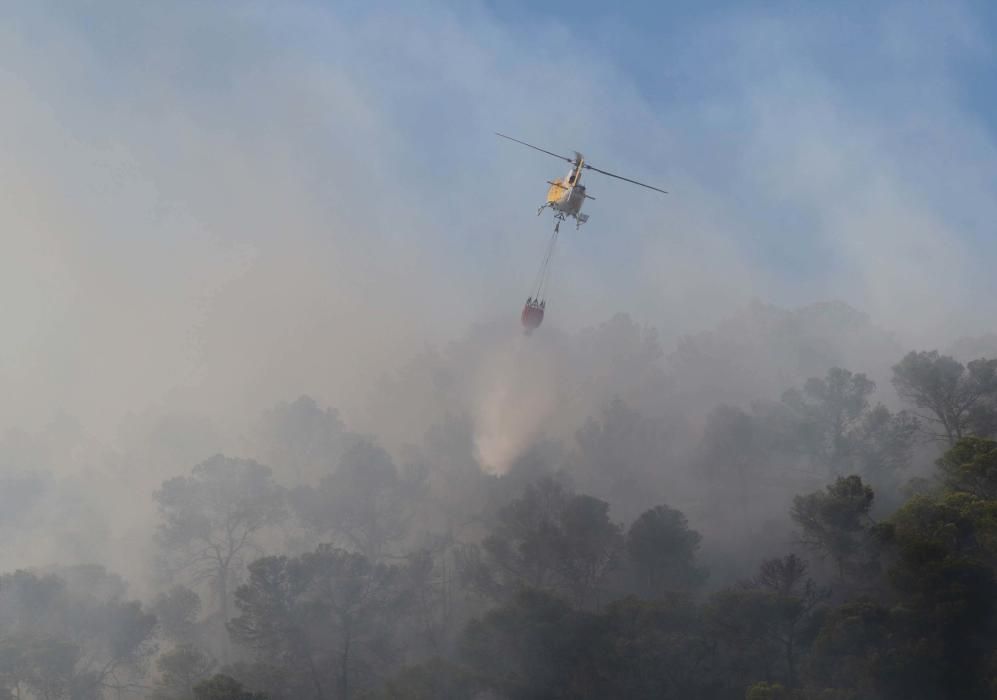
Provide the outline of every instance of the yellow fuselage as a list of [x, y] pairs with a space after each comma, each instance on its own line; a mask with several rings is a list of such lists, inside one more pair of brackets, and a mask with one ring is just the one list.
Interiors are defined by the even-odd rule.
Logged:
[[549, 206], [569, 216], [576, 216], [580, 211], [585, 198], [585, 187], [580, 184], [580, 174], [575, 168], [566, 176], [556, 181], [551, 181], [546, 201]]

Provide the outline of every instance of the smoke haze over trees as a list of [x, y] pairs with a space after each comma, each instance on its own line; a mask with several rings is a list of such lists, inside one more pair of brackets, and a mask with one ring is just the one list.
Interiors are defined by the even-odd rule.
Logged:
[[[756, 379], [749, 367], [738, 389], [735, 372], [714, 355], [696, 356], [692, 337], [676, 361], [650, 330], [621, 314], [592, 329], [507, 339], [506, 351], [521, 360], [557, 352], [564, 360], [547, 380], [563, 403], [535, 421], [505, 464], [486, 463], [480, 431], [496, 429], [474, 400], [475, 374], [449, 370], [491, 362], [499, 330], [480, 325], [441, 354], [417, 355], [400, 376], [377, 386], [383, 401], [419, 382], [428, 388], [408, 425], [426, 425], [418, 442], [354, 431], [333, 409], [306, 395], [263, 408], [227, 454], [214, 452], [209, 430], [193, 419], [160, 422], [88, 465], [77, 462], [87, 438], [67, 420], [43, 433], [9, 432], [5, 440], [3, 535], [9, 571], [0, 582], [0, 682], [24, 697], [288, 698], [407, 697], [809, 697], [832, 692], [844, 697], [939, 697], [958, 687], [961, 697], [984, 697], [992, 678], [995, 485], [997, 444], [989, 420], [965, 420], [952, 443], [934, 428], [955, 411], [924, 414], [924, 399], [947, 376], [945, 396], [977, 417], [997, 399], [985, 376], [986, 358], [963, 364], [938, 352], [899, 353], [885, 378], [835, 366], [738, 404]], [[731, 381], [709, 410], [693, 410], [678, 371], [727, 371]], [[124, 467], [143, 454], [163, 479], [143, 493]], [[842, 330], [875, 336], [872, 325], [831, 329], [821, 343], [831, 357]], [[168, 468], [183, 443], [204, 448], [206, 457]], [[108, 498], [140, 499], [146, 506], [117, 513]], [[816, 306], [791, 313], [816, 323], [830, 307]], [[806, 349], [784, 367], [814, 366]], [[786, 345], [785, 330], [759, 341]], [[710, 343], [723, 343], [724, 326], [710, 333]], [[399, 395], [396, 417], [408, 410]], [[886, 668], [862, 660], [883, 657]]]
[[[988, 12], [969, 3], [920, 8], [842, 3], [839, 10], [634, 9], [621, 19], [586, 1], [566, 14], [509, 3], [364, 4], [272, 3], [146, 5], [114, 1], [81, 5], [15, 1], [0, 28], [0, 232], [0, 329], [0, 700], [369, 700], [581, 698], [702, 698], [706, 700], [991, 699], [997, 686], [997, 350], [992, 187], [997, 181], [992, 96], [978, 97], [975, 75], [992, 75]], [[656, 201], [600, 180], [587, 226], [563, 235], [544, 327], [524, 338], [515, 317], [549, 222], [530, 211], [552, 164], [489, 142], [498, 127], [562, 151], [578, 146], [598, 165], [665, 184], [672, 194]]]

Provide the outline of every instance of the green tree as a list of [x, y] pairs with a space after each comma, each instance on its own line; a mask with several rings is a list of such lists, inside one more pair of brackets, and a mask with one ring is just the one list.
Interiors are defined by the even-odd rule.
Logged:
[[606, 697], [630, 698], [634, 700], [680, 700], [686, 698], [706, 699], [723, 697], [724, 688], [716, 642], [708, 636], [700, 608], [686, 594], [673, 594], [650, 601], [627, 598], [610, 603], [603, 615], [605, 640], [599, 642], [597, 648], [606, 650], [601, 658], [596, 672], [606, 680]]
[[802, 700], [801, 696], [786, 688], [782, 685], [778, 683], [771, 683], [761, 682], [753, 685], [748, 689], [745, 696], [745, 700], [796, 700], [798, 699]]
[[643, 513], [634, 521], [626, 535], [626, 548], [630, 567], [637, 575], [645, 595], [656, 597], [672, 591], [693, 588], [702, 583], [707, 575], [704, 569], [696, 566], [695, 557], [701, 538], [699, 533], [689, 528], [685, 517], [680, 511], [661, 505]]
[[320, 407], [313, 398], [304, 395], [291, 402], [282, 402], [265, 411], [251, 431], [248, 443], [253, 455], [263, 463], [272, 465], [280, 474], [290, 476], [299, 484], [333, 472], [344, 452], [359, 438], [348, 432], [336, 409]]
[[656, 490], [663, 463], [669, 458], [671, 432], [668, 425], [660, 419], [649, 418], [620, 399], [615, 399], [604, 406], [598, 418], [589, 418], [575, 434], [576, 451], [570, 464], [571, 473], [579, 489], [613, 503], [617, 511], [627, 519], [636, 515], [640, 508], [650, 504], [649, 499]]
[[480, 696], [481, 684], [464, 668], [441, 659], [436, 658], [415, 666], [408, 666], [395, 673], [385, 684], [383, 688], [366, 693], [361, 696], [363, 700], [472, 700]]
[[912, 454], [920, 424], [917, 418], [907, 411], [892, 412], [879, 403], [863, 415], [848, 435], [851, 469], [873, 485], [877, 490], [887, 492], [896, 488], [902, 474], [910, 466]]
[[501, 697], [519, 700], [546, 698], [628, 698], [636, 700], [724, 699], [724, 683], [718, 676], [716, 644], [706, 636], [699, 609], [685, 594], [649, 602], [628, 598], [611, 603], [599, 613], [574, 609], [561, 599], [540, 591], [524, 589], [503, 605], [470, 622], [458, 644], [460, 662], [467, 668], [467, 676]]
[[982, 499], [997, 499], [997, 441], [982, 438], [968, 437], [960, 440], [936, 462], [946, 489], [953, 491], [968, 493]]
[[348, 449], [335, 471], [324, 477], [317, 488], [300, 487], [292, 493], [292, 502], [302, 523], [317, 535], [331, 534], [340, 538], [343, 544], [357, 550], [369, 559], [376, 561], [388, 554], [388, 547], [406, 536], [414, 502], [421, 488], [419, 481], [404, 478], [385, 449], [369, 441], [360, 441]]
[[521, 497], [509, 503], [499, 511], [497, 525], [483, 543], [483, 548], [500, 577], [506, 584], [503, 588], [526, 586], [539, 589], [552, 588], [557, 584], [557, 568], [555, 563], [560, 542], [559, 519], [572, 495], [561, 483], [545, 478], [527, 486]]
[[[945, 556], [980, 562], [997, 564], [997, 501], [980, 498], [970, 493], [951, 492], [934, 497], [922, 495], [915, 496], [902, 507], [879, 532], [881, 538], [900, 548], [901, 553], [913, 561], [924, 556], [926, 561]], [[902, 569], [895, 567], [892, 576], [897, 576]]]
[[789, 688], [796, 688], [798, 683], [798, 668], [799, 648], [812, 631], [806, 627], [815, 611], [829, 596], [829, 591], [819, 589], [808, 575], [808, 564], [793, 553], [783, 557], [763, 561], [753, 582], [755, 589], [762, 591], [770, 596], [774, 613], [769, 630], [769, 639], [779, 645], [784, 653], [786, 668], [786, 681]]
[[838, 689], [841, 697], [853, 700], [864, 698], [882, 698], [888, 700], [918, 696], [894, 695], [885, 692], [884, 679], [893, 677], [895, 686], [903, 687], [906, 662], [890, 642], [895, 639], [893, 616], [889, 608], [873, 600], [861, 598], [843, 604], [829, 611], [824, 617], [807, 666], [808, 686], [824, 689], [831, 688]]
[[791, 553], [785, 557], [763, 561], [754, 579], [717, 593], [711, 598], [709, 609], [712, 624], [718, 638], [735, 661], [732, 665], [736, 678], [754, 674], [769, 678], [780, 678], [790, 690], [798, 686], [801, 649], [805, 649], [815, 633], [813, 622], [816, 611], [829, 595], [827, 591], [821, 590], [807, 575], [807, 563]]
[[791, 517], [800, 528], [801, 542], [820, 554], [832, 558], [841, 581], [848, 575], [859, 574], [871, 564], [868, 535], [872, 522], [869, 516], [874, 497], [872, 489], [864, 484], [858, 475], [838, 478], [823, 490], [795, 497], [791, 510]]
[[209, 581], [217, 599], [219, 616], [222, 622], [228, 619], [229, 609], [228, 603], [233, 576], [241, 567], [245, 554], [255, 549], [255, 537], [266, 527], [279, 523], [285, 516], [283, 489], [273, 481], [270, 469], [253, 461], [228, 458], [217, 455], [193, 468], [191, 476], [170, 479], [154, 494], [162, 520], [159, 532], [159, 543], [175, 568], [186, 573], [192, 582]]
[[997, 583], [993, 569], [997, 559], [997, 500], [988, 497], [992, 443], [986, 440], [963, 438], [938, 461], [944, 485], [941, 490], [916, 495], [886, 521], [872, 530], [889, 564], [883, 601], [850, 600], [828, 614], [816, 642], [810, 667], [813, 680], [820, 686], [854, 690], [857, 696], [925, 700], [942, 697], [989, 698], [993, 640], [997, 632]]
[[783, 401], [797, 411], [803, 419], [804, 441], [813, 460], [828, 469], [831, 475], [837, 476], [846, 471], [851, 453], [850, 435], [868, 409], [870, 396], [876, 385], [863, 374], [854, 374], [847, 370], [835, 367], [829, 370], [825, 378], [809, 378], [801, 391], [793, 389], [784, 394]]
[[278, 676], [276, 685], [283, 685], [286, 690], [303, 698], [326, 698], [325, 679], [319, 672], [320, 661], [317, 651], [312, 649], [307, 631], [309, 623], [307, 608], [301, 602], [306, 586], [292, 560], [282, 556], [267, 556], [250, 563], [248, 581], [235, 591], [235, 606], [240, 614], [228, 622], [229, 632], [234, 640], [251, 651], [257, 664], [272, 666], [270, 676]]
[[847, 602], [827, 616], [817, 639], [810, 669], [815, 681], [823, 686], [852, 689], [861, 697], [880, 697], [890, 700], [930, 700], [943, 697], [989, 698], [988, 672], [994, 634], [997, 593], [993, 568], [981, 558], [988, 556], [983, 541], [993, 541], [995, 508], [968, 494], [952, 493], [936, 497], [916, 496], [876, 531], [892, 560], [887, 576], [891, 605], [861, 599]]
[[247, 690], [237, 681], [228, 675], [217, 674], [212, 677], [197, 684], [193, 690], [195, 700], [268, 700], [265, 694], [253, 693]]
[[750, 411], [724, 405], [715, 408], [709, 415], [695, 458], [695, 466], [708, 480], [704, 505], [711, 519], [745, 545], [753, 524], [766, 517], [759, 506], [769, 499], [763, 493], [768, 474], [779, 460], [795, 463], [799, 458], [800, 450], [796, 442], [798, 417], [786, 404], [774, 402], [753, 403]]
[[197, 619], [201, 609], [201, 600], [196, 592], [184, 586], [173, 586], [169, 591], [157, 595], [152, 604], [152, 611], [156, 615], [160, 632], [168, 639], [180, 644], [192, 642]]
[[73, 572], [75, 586], [70, 586], [58, 575], [39, 576], [21, 571], [0, 576], [0, 670], [6, 682], [18, 692], [22, 686], [41, 698], [93, 698], [110, 689], [123, 690], [136, 680], [144, 661], [154, 650], [152, 636], [156, 621], [154, 616], [144, 611], [139, 603], [122, 599], [116, 585], [121, 580], [98, 567], [88, 567], [84, 576], [78, 571]]
[[609, 504], [592, 496], [576, 495], [568, 501], [559, 516], [559, 545], [557, 549], [556, 565], [563, 587], [568, 590], [577, 605], [599, 604], [604, 586], [610, 574], [618, 567], [623, 541], [620, 526], [613, 523], [609, 517]]
[[571, 597], [579, 606], [598, 602], [610, 575], [618, 568], [623, 545], [621, 527], [609, 520], [609, 504], [590, 496], [572, 494], [560, 484], [548, 478], [527, 486], [522, 496], [500, 510], [496, 527], [482, 544], [488, 562], [478, 562], [475, 582], [493, 595], [506, 596], [524, 586], [558, 592]]
[[384, 667], [393, 656], [392, 634], [406, 612], [407, 599], [406, 578], [401, 568], [371, 562], [361, 555], [323, 545], [314, 552], [292, 559], [284, 557], [266, 557], [251, 563], [249, 582], [236, 590], [235, 602], [240, 614], [228, 624], [233, 637], [253, 651], [261, 661], [278, 664], [287, 670], [295, 688], [294, 697], [348, 698], [360, 688], [369, 687], [376, 670]]
[[794, 437], [795, 447], [807, 455], [811, 463], [835, 477], [850, 473], [856, 473], [883, 487], [894, 487], [897, 477], [910, 463], [915, 435], [921, 424], [914, 415], [906, 411], [894, 413], [881, 404], [871, 406], [870, 399], [876, 385], [863, 374], [856, 374], [841, 368], [831, 368], [825, 377], [808, 379], [802, 390], [791, 389], [783, 394], [783, 403], [793, 410], [796, 422]]
[[188, 645], [183, 645], [174, 648], [160, 656], [155, 663], [160, 675], [154, 694], [155, 700], [189, 700], [194, 697], [194, 687], [209, 677], [215, 665], [213, 661], [195, 647]]
[[460, 659], [471, 668], [485, 686], [512, 700], [546, 698], [555, 699], [612, 697], [600, 672], [601, 661], [610, 651], [603, 646], [606, 640], [599, 617], [592, 613], [575, 610], [565, 602], [544, 592], [533, 590], [523, 590], [514, 596], [507, 605], [490, 611], [468, 625], [458, 645]]
[[[721, 405], [713, 409], [708, 416], [702, 439], [699, 446], [698, 460], [703, 466], [709, 477], [717, 477], [716, 482], [726, 485], [729, 490], [746, 491], [748, 472], [764, 450], [757, 420], [754, 416], [739, 408], [725, 405]], [[731, 471], [737, 476], [733, 481], [730, 477]]]
[[24, 685], [35, 694], [45, 700], [57, 700], [75, 695], [94, 696], [97, 684], [90, 674], [80, 671], [77, 667], [82, 655], [82, 651], [78, 644], [69, 641], [49, 638], [37, 639], [26, 637], [20, 641]]
[[994, 402], [997, 397], [997, 360], [978, 359], [970, 362], [965, 366], [951, 357], [932, 352], [911, 352], [893, 367], [893, 384], [901, 398], [918, 409], [918, 414], [932, 438], [946, 441], [950, 447], [963, 437], [971, 434], [986, 436], [993, 433], [997, 419]]

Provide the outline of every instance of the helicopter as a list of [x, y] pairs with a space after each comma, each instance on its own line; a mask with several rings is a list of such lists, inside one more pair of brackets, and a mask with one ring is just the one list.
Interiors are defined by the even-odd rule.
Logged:
[[581, 184], [582, 171], [587, 169], [662, 193], [667, 195], [667, 191], [596, 168], [587, 163], [583, 155], [576, 151], [573, 159], [546, 150], [495, 131], [496, 135], [565, 161], [571, 164], [571, 170], [561, 179], [547, 181], [549, 187], [546, 200], [536, 214], [541, 215], [546, 208], [554, 210], [555, 226], [534, 285], [535, 290], [527, 299], [521, 314], [521, 321], [525, 334], [529, 335], [542, 323], [546, 309], [548, 284], [552, 259], [556, 245], [561, 222], [570, 216], [576, 220], [576, 230], [588, 220], [589, 216], [580, 212], [586, 199], [596, 199], [587, 194], [585, 186]]
[[585, 186], [581, 184], [582, 170], [590, 170], [662, 193], [667, 194], [665, 190], [596, 168], [585, 161], [584, 156], [575, 150], [573, 159], [546, 150], [512, 137], [496, 132], [496, 135], [565, 161], [571, 164], [571, 169], [562, 179], [546, 181], [549, 187], [545, 203], [537, 210], [538, 217], [547, 207], [555, 211], [555, 233], [559, 230], [560, 223], [570, 216], [576, 220], [576, 230], [589, 219], [588, 215], [580, 212], [585, 199], [596, 199], [587, 194]]

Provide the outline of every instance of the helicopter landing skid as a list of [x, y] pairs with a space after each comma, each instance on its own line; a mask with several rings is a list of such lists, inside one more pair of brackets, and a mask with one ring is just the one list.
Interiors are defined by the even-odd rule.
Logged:
[[560, 223], [564, 221], [566, 217], [564, 214], [559, 212], [559, 213], [555, 215], [555, 224], [554, 231], [555, 233], [559, 232]]
[[[555, 222], [555, 232], [559, 231], [560, 223], [565, 221], [568, 215], [560, 211], [557, 211], [554, 216]], [[586, 223], [589, 217], [584, 214], [579, 214], [577, 215], [573, 215], [576, 220], [576, 230], [578, 230], [582, 224]], [[537, 215], [541, 215], [543, 211], [551, 205], [549, 203], [541, 206], [538, 210]]]

